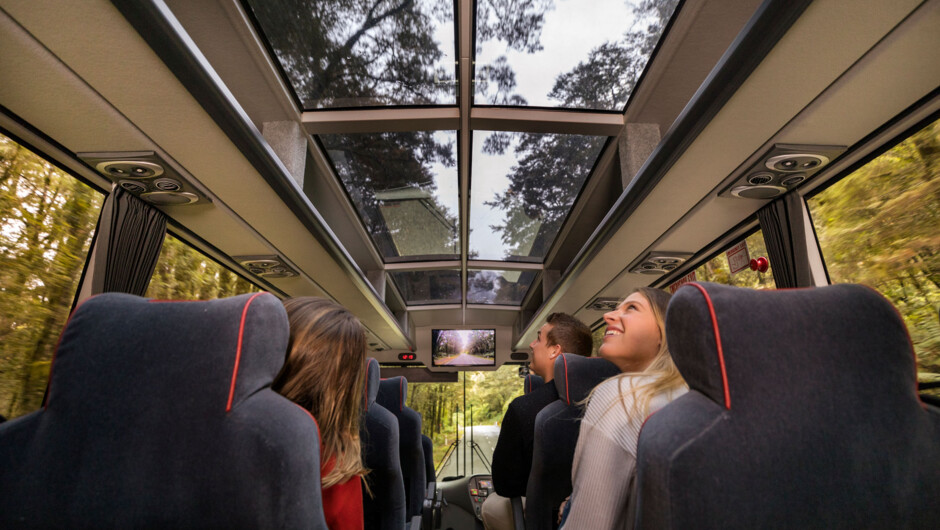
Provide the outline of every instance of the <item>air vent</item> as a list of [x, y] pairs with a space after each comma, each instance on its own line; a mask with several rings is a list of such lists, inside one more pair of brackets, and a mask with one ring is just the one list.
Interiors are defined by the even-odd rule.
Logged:
[[250, 273], [261, 278], [272, 279], [285, 278], [298, 276], [297, 272], [286, 264], [284, 259], [276, 255], [264, 255], [262, 256], [237, 256], [233, 257], [241, 266]]
[[123, 189], [154, 205], [163, 206], [183, 205], [212, 202], [195, 187], [189, 183], [177, 172], [154, 152], [145, 151], [143, 152], [112, 152], [78, 153], [79, 157], [102, 174], [114, 181]]
[[693, 255], [692, 253], [674, 252], [651, 252], [630, 266], [630, 272], [644, 274], [658, 275], [673, 271]]
[[586, 309], [590, 310], [607, 312], [616, 309], [620, 302], [620, 298], [610, 298], [598, 297], [591, 301], [586, 307]]
[[782, 195], [807, 180], [846, 150], [844, 146], [835, 146], [776, 144], [756, 162], [745, 170], [731, 185], [719, 194], [719, 196], [761, 200], [768, 200]]

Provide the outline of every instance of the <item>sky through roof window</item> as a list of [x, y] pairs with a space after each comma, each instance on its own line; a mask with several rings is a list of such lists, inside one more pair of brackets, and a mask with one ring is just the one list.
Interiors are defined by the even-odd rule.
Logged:
[[380, 252], [387, 261], [407, 261], [423, 259], [456, 259], [459, 255], [458, 186], [455, 150], [456, 131], [436, 131], [432, 132], [417, 132], [322, 135], [318, 136], [340, 179]]
[[260, 29], [304, 109], [402, 105], [456, 105], [456, 68], [454, 6], [453, 0], [245, 0]]
[[479, 270], [469, 269], [468, 276], [467, 303], [473, 304], [520, 305], [537, 274], [536, 271]]
[[560, 134], [514, 133], [478, 131], [473, 137], [473, 163], [471, 189], [469, 250], [471, 259], [541, 262], [558, 233], [608, 137]]
[[461, 304], [461, 274], [459, 269], [452, 269], [448, 270], [394, 271], [389, 273], [396, 284], [407, 305]]
[[520, 2], [501, 0], [477, 0], [474, 84], [476, 104], [553, 107], [592, 110], [622, 111], [678, 4], [678, 0], [592, 0], [588, 2], [572, 0], [525, 0]]

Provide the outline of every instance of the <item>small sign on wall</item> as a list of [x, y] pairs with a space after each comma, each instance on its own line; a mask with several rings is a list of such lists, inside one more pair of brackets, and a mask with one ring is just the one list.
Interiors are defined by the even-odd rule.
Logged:
[[679, 287], [684, 284], [689, 283], [696, 281], [696, 275], [694, 270], [689, 273], [676, 281], [669, 286], [670, 293], [674, 294]]
[[749, 268], [750, 258], [746, 240], [742, 240], [742, 241], [728, 249], [726, 253], [730, 271], [731, 274], [735, 274], [741, 271]]

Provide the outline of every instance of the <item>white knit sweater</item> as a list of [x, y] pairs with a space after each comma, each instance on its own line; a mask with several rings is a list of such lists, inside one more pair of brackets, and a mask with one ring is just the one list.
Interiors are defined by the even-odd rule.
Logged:
[[[570, 499], [571, 509], [564, 526], [564, 530], [597, 529], [627, 529], [633, 525], [627, 518], [629, 498], [634, 477], [638, 435], [646, 417], [634, 412], [631, 385], [639, 386], [654, 380], [647, 376], [629, 376], [609, 379], [597, 387], [589, 403], [581, 426], [573, 463], [572, 476], [573, 492]], [[653, 396], [649, 404], [649, 415], [688, 391], [683, 387]]]

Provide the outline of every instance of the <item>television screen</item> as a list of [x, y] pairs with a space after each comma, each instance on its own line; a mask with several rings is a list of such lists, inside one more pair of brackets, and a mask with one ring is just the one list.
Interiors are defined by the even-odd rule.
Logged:
[[432, 366], [464, 367], [469, 366], [495, 366], [495, 329], [447, 330], [432, 329]]

